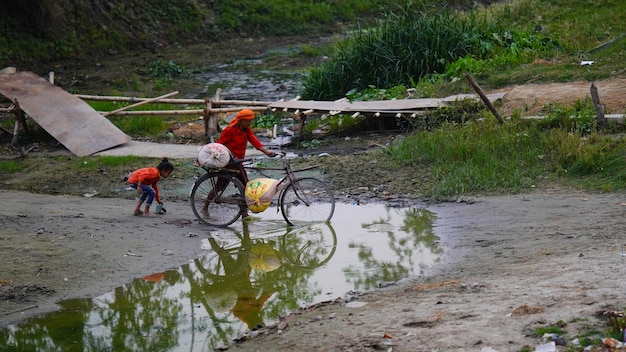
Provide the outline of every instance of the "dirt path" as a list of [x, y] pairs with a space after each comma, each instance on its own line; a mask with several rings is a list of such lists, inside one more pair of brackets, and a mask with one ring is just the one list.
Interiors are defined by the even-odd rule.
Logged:
[[[279, 325], [257, 331], [254, 337], [234, 348], [239, 351], [368, 351], [381, 350], [406, 351], [479, 351], [487, 345], [498, 351], [517, 351], [526, 345], [535, 346], [541, 342], [532, 335], [534, 328], [563, 322], [570, 338], [594, 325], [601, 331], [607, 326], [596, 321], [596, 314], [609, 307], [624, 308], [626, 283], [622, 278], [626, 262], [626, 244], [622, 237], [626, 221], [622, 194], [586, 194], [567, 189], [543, 189], [527, 195], [477, 198], [468, 202], [433, 205], [430, 209], [437, 214], [436, 231], [445, 252], [445, 262], [431, 270], [425, 278], [367, 293], [356, 302], [321, 305], [288, 317]], [[1, 190], [0, 215], [0, 255], [3, 259], [0, 292], [0, 326], [55, 309], [55, 302], [64, 298], [97, 296], [142, 275], [179, 266], [200, 255], [199, 238], [185, 237], [189, 231], [203, 232], [200, 225], [180, 226], [160, 220], [129, 216], [128, 200], [41, 195]], [[173, 203], [170, 213], [188, 214], [186, 203]], [[174, 255], [164, 255], [169, 248]], [[170, 220], [192, 220], [188, 217]]]
[[[502, 102], [501, 113], [507, 116], [517, 110], [524, 116], [538, 114], [544, 106], [555, 102], [570, 105], [577, 100], [583, 100], [588, 97], [591, 98], [590, 91], [592, 82], [584, 82], [515, 85], [502, 89], [507, 93]], [[612, 79], [594, 82], [598, 90], [598, 94], [603, 105], [606, 114], [624, 114], [626, 111], [626, 101], [624, 97], [626, 94], [626, 79], [620, 77], [616, 77]]]

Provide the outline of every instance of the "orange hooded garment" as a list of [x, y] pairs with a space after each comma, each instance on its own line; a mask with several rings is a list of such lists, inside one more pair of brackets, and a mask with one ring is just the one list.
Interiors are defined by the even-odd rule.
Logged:
[[254, 119], [255, 115], [253, 111], [248, 109], [244, 109], [242, 110], [236, 114], [235, 118], [229, 123], [229, 127], [234, 126], [238, 124], [240, 120], [250, 120]]
[[241, 130], [238, 125], [240, 120], [250, 120], [254, 119], [254, 112], [251, 110], [245, 109], [240, 111], [230, 123], [222, 132], [220, 136], [216, 142], [224, 145], [232, 152], [233, 156], [239, 159], [245, 158], [245, 153], [248, 141], [255, 149], [260, 149], [263, 145], [254, 134], [251, 129]]

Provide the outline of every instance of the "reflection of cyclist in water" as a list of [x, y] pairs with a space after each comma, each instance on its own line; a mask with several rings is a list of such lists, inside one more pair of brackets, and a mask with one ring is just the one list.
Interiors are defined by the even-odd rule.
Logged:
[[[212, 248], [218, 255], [223, 265], [223, 276], [219, 285], [227, 285], [233, 288], [236, 295], [236, 300], [230, 310], [238, 319], [247, 324], [249, 329], [254, 330], [261, 328], [264, 324], [261, 312], [264, 305], [280, 288], [274, 287], [265, 289], [254, 286], [250, 278], [252, 270], [270, 271], [279, 267], [280, 263], [276, 251], [269, 246], [262, 243], [252, 243], [246, 223], [244, 229], [240, 247], [234, 253], [222, 247], [211, 236], [208, 240]], [[230, 300], [222, 296], [221, 301]]]
[[273, 288], [268, 292], [262, 291], [257, 297], [257, 291], [252, 285], [249, 279], [251, 268], [247, 267], [241, 274], [241, 281], [238, 282], [237, 293], [237, 300], [234, 307], [231, 310], [234, 316], [246, 323], [249, 329], [254, 331], [255, 330], [263, 327], [264, 325], [263, 319], [261, 315], [261, 311], [265, 303], [274, 293], [278, 292], [278, 288]]
[[[240, 240], [230, 245], [226, 245], [212, 237], [208, 237], [206, 249], [210, 249], [215, 255], [196, 259], [197, 268], [201, 275], [191, 272], [187, 273], [193, 293], [194, 301], [204, 303], [210, 315], [229, 312], [239, 320], [245, 323], [250, 330], [255, 330], [264, 325], [264, 319], [290, 306], [297, 305], [296, 300], [307, 300], [310, 295], [306, 287], [306, 279], [314, 269], [323, 265], [331, 259], [337, 246], [337, 237], [330, 223], [320, 223], [299, 227], [289, 227], [285, 235], [269, 239], [251, 239], [248, 222], [243, 222], [243, 232], [236, 234]], [[285, 287], [289, 287], [291, 291], [279, 299], [285, 299], [289, 303], [273, 302]], [[263, 311], [268, 305], [272, 305], [272, 312]], [[223, 317], [215, 317], [216, 321], [222, 322]]]

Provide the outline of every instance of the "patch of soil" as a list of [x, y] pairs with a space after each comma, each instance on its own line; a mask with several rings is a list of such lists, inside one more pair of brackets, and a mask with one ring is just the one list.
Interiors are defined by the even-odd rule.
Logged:
[[590, 91], [592, 83], [597, 87], [599, 97], [603, 106], [605, 114], [622, 114], [626, 113], [626, 81], [623, 77], [616, 77], [611, 79], [594, 82], [581, 82], [559, 83], [516, 85], [500, 90], [507, 93], [502, 101], [502, 105], [499, 109], [500, 113], [507, 116], [515, 112], [520, 112], [522, 116], [535, 115], [540, 115], [545, 106], [554, 103], [559, 103], [571, 106], [576, 100], [584, 100], [591, 97]]
[[0, 286], [0, 301], [13, 302], [19, 304], [26, 303], [30, 303], [36, 301], [39, 297], [46, 296], [50, 296], [55, 293], [55, 291], [46, 287], [41, 286], [36, 284], [28, 285], [13, 285], [12, 284], [8, 285]]

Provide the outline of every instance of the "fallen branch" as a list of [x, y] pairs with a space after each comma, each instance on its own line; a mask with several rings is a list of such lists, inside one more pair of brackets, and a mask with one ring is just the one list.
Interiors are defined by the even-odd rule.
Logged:
[[31, 306], [24, 308], [12, 311], [5, 313], [5, 315], [8, 315], [17, 313], [32, 309], [37, 308], [38, 308], [38, 305], [33, 305], [35, 306]]

